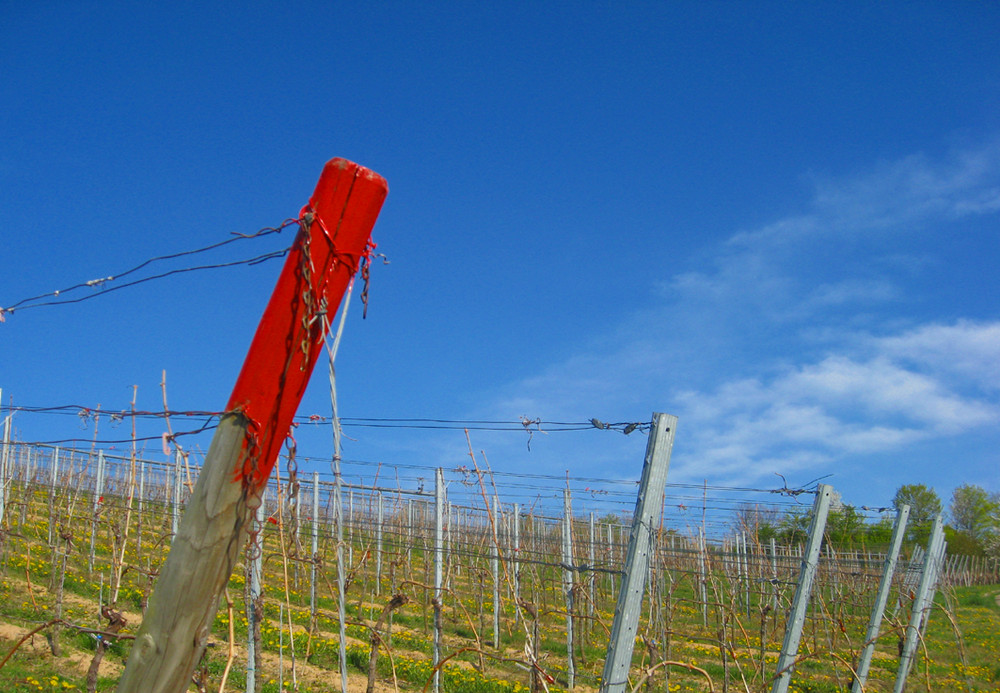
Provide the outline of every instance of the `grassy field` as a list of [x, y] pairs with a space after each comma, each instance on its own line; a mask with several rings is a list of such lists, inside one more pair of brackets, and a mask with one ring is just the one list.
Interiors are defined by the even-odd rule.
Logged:
[[[85, 493], [54, 495], [44, 487], [14, 487], [0, 543], [0, 668], [3, 691], [87, 690], [88, 672], [101, 648], [94, 690], [114, 690], [155, 577], [168, 549], [170, 519], [164, 507], [147, 504], [140, 534], [136, 508], [128, 517], [123, 503], [109, 497], [100, 502], [96, 519], [91, 514], [92, 500]], [[703, 599], [699, 577], [688, 562], [663, 557], [645, 606], [631, 674], [631, 686], [655, 691], [769, 691], [785, 626], [784, 615], [795, 580], [784, 580], [779, 589], [764, 581], [737, 578], [723, 563], [710, 566]], [[529, 635], [536, 643], [539, 685], [551, 691], [567, 690], [566, 603], [558, 564], [525, 564], [519, 573], [523, 604], [515, 605], [507, 582], [503, 589], [499, 643], [494, 643], [489, 551], [454, 551], [442, 610], [443, 646], [442, 690], [476, 693], [509, 693], [531, 690], [532, 678], [527, 668]], [[429, 598], [430, 555], [424, 542], [397, 534], [385, 544], [381, 580], [376, 583], [370, 533], [354, 533], [345, 602], [349, 690], [365, 690], [374, 622], [395, 591], [408, 601], [393, 613], [391, 629], [378, 661], [376, 690], [422, 690], [432, 676], [433, 607]], [[313, 624], [309, 606], [308, 564], [295, 560], [286, 518], [267, 524], [262, 535], [264, 566], [262, 690], [336, 691], [340, 689], [335, 549], [328, 536], [322, 545], [317, 617]], [[907, 689], [937, 691], [1000, 691], [1000, 586], [944, 587], [940, 589]], [[791, 690], [817, 693], [849, 690], [851, 666], [860, 648], [874, 589], [870, 577], [828, 572], [817, 583]], [[232, 605], [220, 604], [210, 647], [190, 690], [218, 691], [226, 675], [225, 691], [245, 690], [248, 626], [244, 605], [244, 565], [235, 569], [227, 591]], [[589, 603], [589, 585], [582, 576], [574, 589], [576, 691], [597, 690], [616, 596], [612, 577], [598, 576]], [[896, 674], [900, 626], [907, 617], [905, 607], [886, 621], [866, 691], [890, 691]], [[110, 603], [118, 571], [122, 575], [113, 607], [127, 621], [117, 637], [99, 634], [112, 626], [100, 609]]]

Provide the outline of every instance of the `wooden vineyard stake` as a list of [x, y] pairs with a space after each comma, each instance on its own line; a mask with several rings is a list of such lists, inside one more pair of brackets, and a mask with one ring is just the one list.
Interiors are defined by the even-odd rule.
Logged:
[[327, 162], [313, 194], [300, 216], [300, 229], [258, 327], [242, 369], [208, 451], [202, 469], [161, 572], [117, 689], [118, 693], [177, 693], [187, 690], [193, 672], [205, 650], [220, 597], [248, 535], [248, 528], [323, 345], [325, 326], [336, 312], [346, 289], [370, 249], [370, 234], [388, 190], [383, 177], [343, 158]]

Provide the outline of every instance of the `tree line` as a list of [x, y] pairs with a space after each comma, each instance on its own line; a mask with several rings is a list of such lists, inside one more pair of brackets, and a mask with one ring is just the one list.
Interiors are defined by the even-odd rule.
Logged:
[[[934, 489], [922, 484], [904, 484], [898, 488], [893, 498], [892, 510], [884, 509], [877, 519], [873, 519], [862, 509], [835, 499], [828, 517], [825, 534], [827, 541], [844, 548], [876, 547], [890, 542], [896, 512], [905, 504], [910, 506], [906, 538], [911, 543], [926, 543], [935, 517], [945, 511], [941, 498]], [[1000, 557], [1000, 493], [990, 493], [979, 485], [964, 484], [954, 489], [945, 517], [945, 531], [949, 554]], [[743, 504], [736, 509], [734, 525], [762, 544], [769, 543], [772, 538], [781, 543], [790, 544], [806, 541], [811, 518], [811, 506], [782, 511], [772, 506], [757, 504]]]

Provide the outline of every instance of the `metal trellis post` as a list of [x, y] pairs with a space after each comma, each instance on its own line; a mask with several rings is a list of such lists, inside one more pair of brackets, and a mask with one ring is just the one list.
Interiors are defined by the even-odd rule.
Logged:
[[910, 619], [905, 632], [905, 637], [893, 693], [902, 693], [905, 688], [905, 683], [914, 659], [918, 638], [924, 620], [927, 616], [933, 599], [933, 593], [942, 554], [944, 539], [942, 515], [938, 514], [934, 521], [927, 549], [924, 555], [924, 564], [912, 609]]
[[137, 517], [136, 554], [141, 560], [142, 552], [142, 539], [143, 517], [145, 502], [147, 467], [146, 459], [142, 459], [140, 463], [138, 508]]
[[513, 597], [515, 605], [515, 623], [518, 623], [521, 616], [520, 599], [520, 566], [519, 562], [520, 540], [520, 506], [516, 502], [513, 506], [512, 517], [512, 549], [511, 561], [513, 588], [514, 592]]
[[776, 615], [778, 608], [778, 582], [777, 559], [776, 540], [772, 537], [770, 540], [772, 576], [772, 613]]
[[[11, 432], [12, 413], [9, 413], [4, 420], [3, 443], [3, 448], [0, 454], [0, 526], [3, 522], [8, 498], [8, 485], [9, 455]], [[2, 400], [2, 390], [0, 390], [0, 400]]]
[[493, 647], [501, 648], [500, 631], [500, 606], [501, 602], [500, 591], [500, 548], [502, 521], [502, 512], [500, 508], [499, 499], [494, 495], [493, 505], [494, 533], [491, 551], [491, 569], [493, 584]]
[[344, 563], [344, 544], [342, 494], [342, 480], [340, 468], [339, 449], [334, 456], [334, 504], [336, 527], [336, 540], [338, 609], [339, 635], [339, 654], [341, 686], [342, 693], [348, 693], [348, 682], [346, 652], [346, 605], [345, 588], [346, 574]]
[[[590, 571], [588, 582], [589, 599], [588, 608], [588, 615], [592, 626], [596, 597], [596, 588], [595, 584], [596, 576], [596, 572], [594, 568], [596, 564], [596, 553], [595, 549], [596, 537], [595, 512], [591, 511], [589, 515], [589, 536], [588, 555]], [[592, 633], [592, 627], [590, 632]]]
[[657, 518], [662, 508], [666, 480], [678, 417], [656, 412], [650, 430], [636, 504], [631, 527], [624, 572], [615, 611], [611, 635], [600, 687], [601, 693], [621, 693], [625, 691], [637, 632], [648, 565]]
[[443, 530], [445, 495], [443, 472], [443, 468], [437, 468], [435, 474], [435, 513], [434, 536], [434, 640], [433, 644], [434, 688], [435, 693], [440, 690], [440, 671], [437, 667], [441, 660], [442, 614], [443, 550], [444, 539]]
[[787, 693], [805, 622], [814, 579], [817, 571], [825, 526], [834, 489], [827, 484], [818, 484], [808, 542], [802, 560], [802, 569], [793, 600], [792, 609], [787, 622], [785, 635], [772, 688], [772, 693]]
[[48, 503], [49, 522], [48, 525], [48, 540], [50, 545], [54, 545], [53, 543], [54, 521], [55, 519], [53, 510], [58, 473], [60, 448], [56, 446], [53, 451], [50, 466], [50, 483]]
[[852, 693], [863, 693], [880, 628], [881, 623], [887, 602], [898, 557], [902, 544], [909, 514], [910, 506], [904, 504], [898, 511], [891, 538], [890, 548], [885, 561], [885, 566], [871, 614], [864, 647], [859, 657], [855, 679], [852, 686]]
[[574, 588], [572, 533], [571, 491], [567, 486], [564, 490], [564, 504], [562, 524], [562, 551], [563, 573], [563, 587], [566, 610], [567, 675], [567, 689], [572, 690], [575, 685], [574, 644], [574, 621], [573, 617], [574, 605]]
[[375, 560], [376, 564], [375, 581], [375, 594], [380, 596], [381, 592], [382, 562], [383, 550], [383, 531], [384, 515], [383, 496], [381, 492], [377, 492], [377, 513], [376, 536], [376, 551]]
[[182, 488], [181, 461], [182, 453], [178, 448], [175, 452], [175, 458], [173, 482], [172, 528], [172, 536], [176, 536], [178, 532], [179, 526]]
[[90, 537], [90, 549], [88, 563], [88, 574], [92, 574], [95, 554], [95, 542], [98, 526], [98, 517], [102, 501], [105, 466], [105, 461], [103, 451], [98, 451], [97, 470], [97, 475], [95, 484], [95, 488], [92, 499], [92, 527]]
[[255, 693], [257, 689], [256, 680], [258, 655], [256, 648], [255, 630], [259, 630], [258, 618], [262, 611], [258, 612], [257, 606], [260, 602], [263, 558], [262, 549], [262, 532], [265, 519], [264, 508], [264, 491], [260, 496], [260, 501], [253, 513], [255, 531], [254, 538], [249, 547], [249, 581], [246, 604], [247, 628], [247, 664], [246, 687], [247, 693]]
[[699, 526], [698, 531], [699, 584], [700, 601], [702, 616], [703, 627], [707, 628], [708, 621], [707, 578], [707, 545], [704, 528]]
[[319, 473], [314, 470], [312, 481], [312, 511], [311, 515], [312, 529], [312, 537], [310, 557], [311, 561], [310, 582], [310, 606], [311, 628], [314, 632], [317, 628], [317, 584], [319, 556], [318, 550], [319, 530]]

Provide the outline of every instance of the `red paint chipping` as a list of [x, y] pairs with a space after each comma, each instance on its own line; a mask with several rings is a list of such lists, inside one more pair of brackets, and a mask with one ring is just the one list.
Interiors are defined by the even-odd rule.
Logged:
[[256, 489], [265, 483], [277, 458], [323, 345], [324, 321], [317, 311], [325, 297], [327, 320], [332, 321], [350, 281], [357, 271], [370, 243], [370, 234], [388, 190], [386, 181], [376, 173], [344, 159], [335, 158], [327, 162], [303, 215], [311, 211], [316, 217], [308, 232], [300, 231], [288, 256], [255, 335], [226, 409], [241, 412], [249, 421], [241, 467], [233, 471], [249, 488]]

